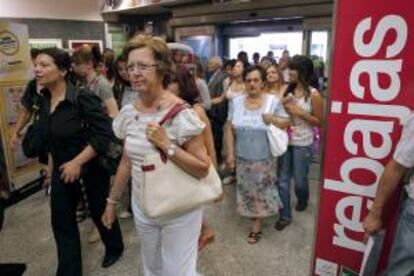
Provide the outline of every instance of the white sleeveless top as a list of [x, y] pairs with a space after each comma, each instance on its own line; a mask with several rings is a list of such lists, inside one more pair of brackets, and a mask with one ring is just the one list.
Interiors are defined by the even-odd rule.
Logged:
[[[297, 116], [291, 116], [291, 123], [292, 121], [291, 130], [291, 135], [289, 144], [295, 146], [308, 146], [312, 145], [314, 138], [313, 127], [310, 123], [303, 119]], [[306, 101], [305, 97], [300, 97], [302, 98], [296, 99], [296, 104], [307, 112], [312, 113], [311, 98], [310, 96]], [[317, 89], [311, 88], [311, 94], [318, 93]]]

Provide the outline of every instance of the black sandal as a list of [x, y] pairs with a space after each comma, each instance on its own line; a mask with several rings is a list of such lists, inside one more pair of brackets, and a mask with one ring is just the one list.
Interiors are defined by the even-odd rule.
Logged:
[[248, 239], [250, 238], [253, 240], [248, 240], [248, 242], [250, 244], [254, 244], [258, 242], [261, 238], [262, 237], [262, 233], [261, 231], [257, 232], [255, 232], [251, 231], [248, 236]]

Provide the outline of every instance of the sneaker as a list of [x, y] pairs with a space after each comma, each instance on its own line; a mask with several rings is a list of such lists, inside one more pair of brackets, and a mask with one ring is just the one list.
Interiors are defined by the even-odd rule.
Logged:
[[88, 240], [89, 243], [95, 243], [101, 240], [100, 234], [96, 226], [94, 224], [93, 227], [89, 235], [87, 240]]
[[224, 177], [223, 181], [222, 179], [222, 184], [224, 185], [228, 185], [236, 181], [236, 178], [233, 176], [232, 175]]
[[291, 222], [286, 220], [280, 219], [275, 223], [275, 228], [277, 231], [281, 231], [291, 223]]
[[122, 219], [127, 219], [132, 217], [132, 214], [128, 211], [123, 211], [119, 213], [119, 218]]

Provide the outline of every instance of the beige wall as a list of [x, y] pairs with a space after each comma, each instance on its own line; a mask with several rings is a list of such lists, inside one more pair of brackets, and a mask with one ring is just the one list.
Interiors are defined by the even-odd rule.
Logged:
[[78, 20], [87, 21], [103, 21], [99, 13], [99, 0], [0, 0], [0, 17], [13, 18], [33, 18], [56, 19]]

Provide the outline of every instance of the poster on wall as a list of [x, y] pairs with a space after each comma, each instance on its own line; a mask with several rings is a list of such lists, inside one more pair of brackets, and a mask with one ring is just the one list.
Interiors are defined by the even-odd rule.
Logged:
[[29, 39], [30, 48], [34, 48], [39, 49], [56, 47], [61, 49], [63, 48], [62, 39]]
[[0, 192], [5, 191], [10, 192], [23, 187], [28, 183], [40, 178], [41, 166], [33, 159], [26, 158], [23, 153], [20, 141], [16, 147], [12, 148], [10, 142], [12, 131], [17, 121], [18, 115], [22, 108], [20, 101], [28, 81], [32, 76], [32, 67], [29, 50], [28, 29], [26, 25], [18, 24], [5, 21], [0, 21], [0, 140], [2, 152], [0, 150], [0, 164], [1, 172], [0, 179], [1, 183]]
[[85, 44], [92, 46], [98, 46], [101, 51], [103, 51], [103, 45], [102, 40], [68, 40], [68, 45], [70, 50], [73, 51]]
[[[335, 35], [329, 103], [328, 107], [326, 137], [322, 183], [313, 265], [313, 275], [358, 275], [365, 251], [367, 247], [364, 238], [363, 221], [372, 205], [379, 180], [385, 165], [392, 157], [393, 152], [401, 134], [402, 126], [414, 107], [413, 93], [414, 83], [414, 37], [409, 35], [413, 33], [414, 19], [414, 12], [411, 1], [405, 0], [394, 2], [383, 0], [367, 0], [362, 2], [355, 0], [337, 0]], [[387, 207], [388, 213], [384, 221], [385, 235], [378, 262], [375, 266], [376, 275], [380, 275], [386, 267], [394, 236], [400, 199], [396, 194]]]
[[0, 20], [0, 81], [15, 81], [27, 78], [31, 75], [31, 64], [29, 46], [27, 38], [28, 29], [26, 25], [12, 23], [8, 21], [4, 21]]

